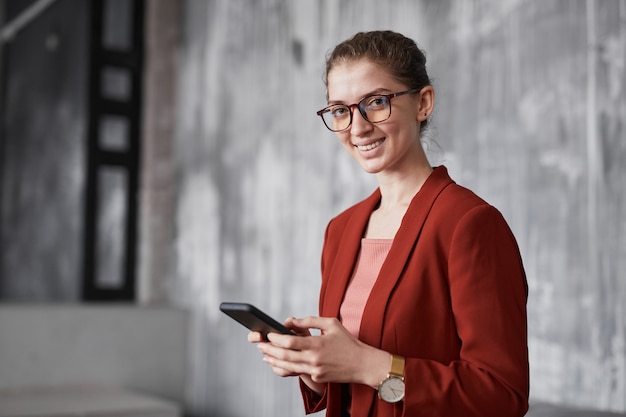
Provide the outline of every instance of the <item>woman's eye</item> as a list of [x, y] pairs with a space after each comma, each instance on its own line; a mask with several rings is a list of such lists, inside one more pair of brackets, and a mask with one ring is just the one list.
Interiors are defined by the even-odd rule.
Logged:
[[346, 116], [349, 112], [347, 108], [343, 106], [338, 106], [340, 107], [331, 108], [330, 111], [331, 115], [335, 118], [341, 118]]
[[376, 96], [368, 99], [367, 103], [367, 107], [376, 109], [377, 108], [381, 108], [385, 106], [386, 102], [385, 97], [380, 96]]

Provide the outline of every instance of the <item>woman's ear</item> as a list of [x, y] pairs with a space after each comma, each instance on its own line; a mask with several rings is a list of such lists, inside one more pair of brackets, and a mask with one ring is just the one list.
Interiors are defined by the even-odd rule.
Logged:
[[432, 86], [428, 85], [428, 86], [423, 87], [419, 93], [420, 96], [417, 105], [417, 121], [422, 122], [428, 119], [432, 113], [434, 109], [434, 90]]

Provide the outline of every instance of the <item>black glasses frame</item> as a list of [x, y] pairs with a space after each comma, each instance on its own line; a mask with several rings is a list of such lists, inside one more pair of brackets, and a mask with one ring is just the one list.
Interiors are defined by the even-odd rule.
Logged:
[[[419, 90], [415, 88], [404, 91], [388, 94], [375, 94], [365, 97], [358, 102], [350, 105], [334, 104], [326, 107], [316, 112], [317, 115], [320, 116], [324, 124], [330, 131], [337, 132], [343, 131], [348, 129], [352, 126], [354, 108], [357, 108], [364, 119], [370, 123], [379, 123], [389, 119], [391, 115], [391, 99], [403, 95], [417, 93]], [[366, 102], [373, 97], [385, 97], [389, 103], [389, 114], [384, 120], [372, 121], [368, 119], [366, 111]], [[336, 130], [329, 126], [324, 118], [324, 114], [330, 112], [332, 108], [337, 107], [338, 106], [346, 106], [349, 110], [349, 123], [345, 128]]]

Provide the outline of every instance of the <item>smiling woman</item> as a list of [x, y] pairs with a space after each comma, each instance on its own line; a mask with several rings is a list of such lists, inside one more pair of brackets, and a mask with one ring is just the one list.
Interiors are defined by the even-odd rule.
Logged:
[[[390, 74], [380, 65], [365, 59], [337, 63], [327, 77], [329, 103], [349, 103], [357, 100], [359, 105], [344, 106], [348, 108], [358, 107], [365, 102], [372, 104], [372, 100], [383, 101], [382, 109], [377, 109], [374, 120], [368, 116], [368, 112], [347, 112], [352, 116], [344, 129], [336, 132], [340, 141], [366, 172], [378, 174], [379, 180], [400, 174], [406, 179], [404, 170], [417, 171], [410, 185], [416, 191], [430, 171], [430, 167], [420, 142], [421, 123], [427, 119], [434, 107], [434, 93], [432, 87], [428, 85], [422, 87], [403, 84]], [[331, 109], [340, 104], [331, 104]]]
[[[443, 166], [431, 167], [419, 138], [434, 108], [434, 92], [426, 72], [424, 55], [413, 41], [396, 32], [361, 32], [337, 46], [327, 60], [326, 77], [328, 106], [316, 113], [366, 172], [375, 174], [379, 186], [371, 196], [342, 212], [328, 224], [322, 255], [322, 278], [318, 317], [286, 320], [286, 325], [302, 337], [270, 333], [265, 342], [258, 332], [250, 332], [249, 340], [256, 343], [277, 376], [298, 376], [307, 413], [326, 409], [329, 417], [408, 416], [456, 415], [490, 417], [517, 417], [527, 412], [529, 390], [526, 310], [527, 288], [524, 270], [515, 238], [499, 211], [469, 190], [454, 183]], [[312, 336], [311, 329], [319, 330], [319, 336]]]

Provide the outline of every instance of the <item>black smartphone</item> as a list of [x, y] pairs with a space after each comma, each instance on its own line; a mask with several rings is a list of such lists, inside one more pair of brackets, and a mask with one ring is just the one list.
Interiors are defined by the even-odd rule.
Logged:
[[223, 302], [220, 305], [220, 310], [249, 329], [260, 332], [265, 341], [267, 338], [267, 334], [271, 332], [286, 334], [291, 335], [297, 335], [282, 324], [252, 305], [247, 303]]

